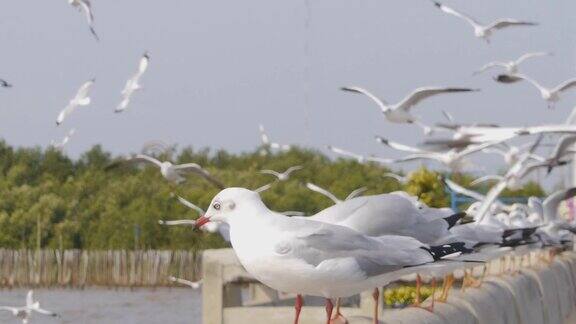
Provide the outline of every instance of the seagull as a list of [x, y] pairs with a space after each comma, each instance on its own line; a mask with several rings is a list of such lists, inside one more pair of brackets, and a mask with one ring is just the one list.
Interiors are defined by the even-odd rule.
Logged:
[[64, 147], [69, 141], [74, 134], [76, 129], [72, 128], [60, 142], [54, 142], [56, 141], [52, 140], [50, 146], [54, 148], [55, 150], [62, 151]]
[[122, 164], [145, 163], [151, 163], [158, 167], [163, 177], [167, 180], [174, 183], [179, 184], [186, 180], [184, 175], [190, 172], [200, 176], [215, 186], [221, 189], [225, 186], [217, 179], [210, 175], [210, 173], [199, 165], [195, 163], [188, 163], [176, 165], [168, 161], [159, 161], [158, 159], [142, 154], [138, 154], [118, 162], [113, 163], [107, 166], [106, 170], [112, 169]]
[[[262, 144], [266, 150], [270, 150], [289, 151], [292, 147], [289, 145], [280, 144], [275, 142], [271, 142], [268, 135], [266, 133], [263, 125], [261, 123], [259, 126], [259, 130], [261, 137]], [[267, 152], [262, 150], [263, 154]]]
[[[215, 221], [229, 224], [231, 231], [231, 244], [240, 262], [249, 273], [266, 285], [278, 291], [297, 294], [294, 324], [298, 322], [303, 303], [302, 295], [320, 296], [326, 299], [327, 324], [331, 321], [333, 308], [332, 298], [347, 297], [377, 287], [381, 287], [403, 275], [415, 272], [429, 264], [462, 252], [467, 252], [461, 243], [452, 244], [438, 247], [429, 246], [409, 237], [389, 235], [376, 238], [366, 236], [346, 227], [319, 222], [303, 218], [288, 217], [269, 210], [262, 201], [258, 193], [242, 188], [227, 188], [214, 197], [206, 214], [198, 220], [197, 226]], [[373, 294], [375, 302], [375, 318], [377, 315], [378, 294]]]
[[146, 71], [148, 67], [150, 58], [149, 54], [146, 51], [140, 60], [138, 70], [136, 74], [126, 82], [125, 86], [121, 93], [123, 98], [120, 104], [115, 108], [115, 113], [119, 113], [124, 111], [128, 106], [130, 102], [132, 95], [137, 91], [142, 89], [141, 85], [139, 84], [139, 80]]
[[37, 313], [54, 317], [60, 316], [53, 312], [40, 308], [39, 302], [34, 302], [33, 297], [33, 291], [29, 290], [26, 297], [26, 306], [20, 307], [0, 306], [0, 311], [10, 311], [15, 316], [21, 319], [23, 324], [27, 324], [33, 312], [37, 312]]
[[11, 86], [13, 85], [9, 83], [3, 79], [0, 79], [0, 87], [7, 88], [13, 87]]
[[510, 186], [514, 186], [526, 175], [534, 169], [534, 167], [526, 165], [531, 155], [539, 145], [543, 137], [541, 134], [539, 137], [522, 157], [511, 167], [508, 170], [501, 180], [489, 190], [481, 205], [478, 209], [475, 216], [477, 222], [481, 222], [491, 209], [493, 204], [504, 190]]
[[358, 163], [363, 164], [369, 162], [373, 162], [383, 164], [389, 164], [394, 162], [394, 160], [390, 159], [379, 158], [377, 157], [371, 156], [369, 157], [350, 152], [340, 148], [332, 146], [327, 146], [327, 149], [331, 151], [336, 154], [344, 156], [349, 157], [356, 160]]
[[365, 95], [377, 104], [388, 121], [394, 123], [415, 123], [424, 129], [426, 133], [430, 132], [431, 128], [419, 122], [417, 118], [411, 114], [410, 109], [423, 100], [436, 95], [446, 93], [469, 92], [480, 91], [476, 89], [452, 87], [422, 87], [415, 90], [401, 101], [395, 104], [389, 104], [380, 98], [374, 95], [367, 90], [359, 87], [342, 87], [341, 90]]
[[407, 162], [417, 160], [433, 160], [439, 162], [447, 167], [451, 170], [456, 171], [463, 169], [467, 164], [465, 157], [469, 155], [480, 151], [491, 146], [498, 144], [498, 142], [488, 142], [476, 145], [470, 145], [463, 149], [454, 149], [444, 152], [437, 152], [425, 150], [418, 148], [412, 147], [392, 141], [376, 135], [376, 140], [382, 144], [386, 145], [396, 150], [407, 152], [412, 154], [396, 160], [394, 162]]
[[507, 74], [514, 74], [518, 73], [518, 66], [523, 62], [531, 58], [546, 56], [551, 56], [553, 53], [545, 52], [530, 52], [532, 53], [527, 53], [521, 56], [515, 60], [507, 62], [494, 61], [486, 64], [479, 70], [473, 73], [475, 74], [479, 74], [489, 69], [496, 67], [501, 67], [505, 68]]
[[169, 275], [168, 280], [174, 283], [177, 283], [188, 286], [193, 289], [196, 290], [200, 288], [201, 288], [203, 281], [201, 280], [195, 281], [191, 281], [179, 278], [174, 277]]
[[292, 172], [299, 170], [301, 170], [303, 167], [299, 165], [295, 166], [293, 166], [289, 168], [282, 173], [272, 170], [261, 170], [260, 173], [265, 174], [273, 175], [273, 176], [277, 177], [278, 181], [287, 181], [289, 178]]
[[469, 16], [459, 12], [437, 1], [433, 1], [434, 5], [442, 11], [448, 14], [455, 16], [464, 20], [470, 24], [474, 28], [474, 32], [475, 36], [486, 41], [488, 44], [490, 41], [490, 37], [494, 31], [503, 29], [508, 27], [517, 26], [533, 26], [537, 25], [537, 23], [507, 18], [498, 19], [488, 25], [484, 25]]
[[563, 135], [560, 139], [556, 145], [552, 153], [546, 160], [548, 164], [548, 171], [547, 169], [548, 175], [552, 171], [554, 167], [566, 164], [566, 161], [562, 161], [562, 158], [569, 154], [574, 154], [575, 152], [573, 149], [573, 147], [576, 142], [576, 135]]
[[444, 210], [427, 207], [421, 208], [414, 203], [413, 197], [404, 192], [394, 192], [392, 193], [357, 197], [340, 202], [315, 214], [306, 218], [311, 220], [348, 227], [364, 235], [375, 237], [386, 235], [399, 235], [412, 237], [423, 243], [434, 245], [438, 241], [449, 234], [449, 229], [457, 223], [466, 213], [452, 213], [447, 214]]
[[558, 190], [549, 196], [542, 202], [539, 200], [533, 200], [537, 208], [535, 208], [537, 213], [540, 214], [540, 218], [544, 221], [544, 226], [537, 229], [536, 233], [543, 241], [544, 245], [560, 244], [564, 235], [562, 235], [562, 230], [571, 232], [572, 233], [576, 233], [576, 226], [558, 218], [558, 208], [561, 202], [576, 196], [576, 188], [567, 188], [569, 189]]
[[513, 83], [518, 81], [523, 80], [528, 82], [538, 89], [542, 98], [548, 103], [548, 108], [551, 109], [555, 106], [553, 105], [560, 100], [560, 94], [565, 91], [572, 89], [576, 86], [576, 77], [565, 81], [553, 88], [547, 88], [541, 85], [537, 82], [531, 78], [525, 75], [521, 74], [501, 74], [496, 77], [495, 80], [501, 83]]
[[89, 92], [95, 81], [95, 78], [86, 82], [80, 87], [75, 96], [63, 110], [59, 114], [56, 121], [56, 125], [59, 126], [63, 122], [65, 118], [69, 115], [79, 106], [88, 106], [91, 102], [89, 95], [88, 97]]
[[68, 0], [68, 3], [72, 6], [76, 8], [81, 12], [82, 12], [83, 10], [86, 15], [87, 21], [91, 32], [94, 37], [99, 42], [99, 38], [95, 30], [93, 25], [94, 23], [94, 18], [92, 10], [90, 1], [88, 0]]
[[327, 197], [332, 200], [335, 204], [339, 204], [345, 201], [349, 200], [358, 196], [362, 193], [366, 191], [367, 189], [366, 187], [362, 187], [354, 190], [343, 200], [338, 199], [335, 195], [325, 189], [322, 188], [312, 183], [307, 183], [306, 186], [308, 189], [319, 193]]

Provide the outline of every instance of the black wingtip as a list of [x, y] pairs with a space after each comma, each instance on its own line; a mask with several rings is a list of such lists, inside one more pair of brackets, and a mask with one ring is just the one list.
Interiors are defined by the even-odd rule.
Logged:
[[375, 138], [377, 141], [383, 144], [389, 144], [389, 141], [386, 139], [380, 136], [376, 135]]
[[430, 254], [434, 259], [436, 261], [440, 260], [445, 257], [457, 253], [470, 253], [474, 250], [466, 248], [464, 242], [456, 242], [454, 243], [446, 244], [439, 246], [430, 246], [429, 248], [421, 247], [423, 249], [430, 253]]
[[445, 218], [443, 218], [448, 224], [448, 229], [449, 229], [456, 225], [456, 224], [460, 219], [464, 218], [467, 214], [464, 212], [460, 212], [458, 213], [457, 213]]
[[439, 8], [441, 8], [442, 4], [436, 1], [433, 1], [434, 5]]

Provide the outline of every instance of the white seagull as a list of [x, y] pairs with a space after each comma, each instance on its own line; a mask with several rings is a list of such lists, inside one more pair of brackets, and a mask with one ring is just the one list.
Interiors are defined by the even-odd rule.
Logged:
[[146, 52], [140, 60], [138, 70], [136, 74], [126, 82], [125, 86], [121, 93], [123, 98], [120, 104], [116, 107], [115, 112], [119, 113], [125, 110], [128, 106], [130, 102], [133, 93], [143, 88], [142, 87], [139, 82], [141, 77], [146, 71], [148, 67], [150, 58], [149, 54]]
[[55, 150], [62, 151], [65, 146], [70, 140], [73, 135], [74, 135], [75, 131], [75, 129], [73, 128], [69, 130], [69, 131], [65, 136], [60, 142], [54, 142], [56, 141], [52, 140], [50, 146], [54, 148]]
[[372, 156], [365, 156], [347, 151], [343, 149], [329, 145], [327, 148], [329, 150], [336, 154], [354, 159], [359, 163], [362, 164], [369, 162], [373, 162], [383, 164], [389, 164], [395, 162], [393, 161], [395, 160], [391, 159], [380, 158]]
[[[272, 142], [269, 137], [265, 131], [264, 127], [261, 123], [259, 126], [259, 130], [261, 137], [262, 145], [263, 145], [265, 149], [277, 150], [282, 151], [288, 151], [292, 148], [291, 147], [290, 145], [275, 143], [277, 142]], [[263, 151], [263, 155], [267, 152]]]
[[275, 176], [278, 180], [279, 181], [286, 181], [288, 180], [290, 176], [294, 171], [301, 170], [303, 167], [299, 165], [295, 166], [293, 166], [281, 173], [273, 170], [261, 170], [260, 173], [265, 174], [267, 174]]
[[68, 0], [68, 3], [72, 6], [76, 8], [81, 12], [84, 11], [91, 32], [97, 41], [99, 41], [99, 38], [95, 30], [93, 25], [94, 23], [94, 18], [92, 10], [90, 1], [88, 0]]
[[523, 62], [531, 58], [546, 56], [552, 55], [552, 53], [546, 52], [530, 52], [532, 53], [527, 53], [521, 56], [515, 60], [506, 62], [496, 61], [490, 62], [485, 65], [479, 70], [474, 72], [474, 74], [478, 74], [484, 72], [489, 69], [496, 67], [501, 67], [505, 68], [507, 74], [514, 74], [518, 73], [518, 66]]
[[448, 14], [455, 16], [464, 20], [470, 24], [473, 27], [475, 36], [486, 41], [488, 44], [490, 41], [490, 37], [494, 31], [503, 29], [508, 27], [517, 26], [532, 26], [537, 25], [537, 23], [507, 18], [498, 19], [488, 25], [484, 25], [471, 17], [442, 4], [439, 2], [433, 1], [434, 5], [442, 11]]
[[[368, 237], [346, 227], [319, 222], [303, 218], [288, 217], [269, 210], [262, 201], [258, 193], [242, 188], [227, 188], [215, 196], [205, 216], [199, 219], [197, 227], [212, 221], [227, 223], [230, 227], [232, 246], [239, 260], [246, 270], [258, 280], [275, 290], [297, 294], [295, 317], [295, 324], [298, 322], [302, 304], [302, 295], [318, 296], [326, 298], [327, 324], [331, 320], [333, 308], [332, 298], [346, 297], [387, 284], [400, 276], [415, 272], [426, 264], [438, 261], [447, 256], [463, 251], [462, 244], [453, 244], [440, 247], [431, 247], [409, 237], [397, 236]], [[378, 294], [374, 294], [375, 304], [375, 318], [377, 315]]]
[[91, 80], [86, 82], [80, 87], [75, 96], [63, 110], [59, 114], [56, 120], [57, 126], [61, 124], [67, 116], [71, 114], [78, 106], [87, 106], [92, 102], [89, 96], [89, 92], [95, 81], [95, 79]]
[[188, 286], [193, 289], [195, 290], [201, 288], [203, 281], [201, 280], [195, 281], [191, 281], [179, 278], [173, 277], [174, 276], [169, 276], [168, 278], [170, 282], [177, 283]]
[[409, 146], [388, 140], [377, 135], [376, 140], [379, 142], [396, 150], [412, 153], [400, 159], [396, 159], [395, 162], [406, 162], [418, 160], [433, 160], [439, 162], [451, 170], [457, 171], [461, 170], [468, 165], [468, 161], [464, 159], [469, 155], [480, 151], [494, 145], [498, 144], [500, 142], [488, 142], [476, 145], [470, 145], [463, 149], [454, 149], [444, 152], [438, 152], [425, 150], [418, 148]]
[[312, 183], [307, 183], [306, 186], [308, 189], [314, 191], [323, 195], [327, 197], [332, 200], [335, 204], [339, 204], [343, 202], [359, 196], [359, 195], [367, 190], [367, 188], [363, 187], [356, 189], [353, 191], [343, 200], [338, 199], [335, 195], [327, 190], [320, 187]]
[[363, 94], [369, 98], [377, 104], [388, 121], [395, 123], [415, 123], [424, 129], [425, 132], [429, 133], [431, 128], [419, 122], [417, 118], [411, 114], [411, 108], [427, 98], [444, 93], [469, 92], [480, 91], [476, 89], [453, 87], [422, 87], [415, 90], [401, 101], [395, 104], [389, 104], [385, 101], [369, 92], [369, 91], [359, 87], [342, 87], [341, 90], [351, 92]]
[[210, 173], [199, 165], [195, 163], [188, 163], [176, 165], [168, 161], [159, 161], [158, 159], [142, 154], [138, 154], [118, 162], [113, 163], [107, 166], [106, 171], [124, 164], [145, 163], [153, 164], [158, 167], [162, 175], [167, 180], [179, 184], [185, 181], [187, 179], [183, 176], [188, 173], [193, 173], [200, 176], [208, 181], [215, 186], [221, 189], [225, 186], [217, 179], [210, 175]]
[[27, 324], [33, 312], [54, 317], [59, 315], [55, 313], [41, 308], [39, 302], [33, 300], [33, 291], [29, 290], [26, 297], [26, 306], [20, 307], [0, 306], [0, 311], [10, 311], [15, 316], [21, 319], [23, 324]]
[[553, 108], [556, 102], [560, 101], [560, 94], [565, 91], [573, 89], [576, 85], [576, 77], [565, 81], [553, 88], [548, 88], [541, 85], [537, 82], [531, 78], [525, 75], [521, 74], [502, 74], [496, 77], [496, 81], [503, 83], [513, 83], [518, 81], [523, 80], [528, 82], [538, 89], [543, 100], [545, 100], [548, 104], [548, 108]]

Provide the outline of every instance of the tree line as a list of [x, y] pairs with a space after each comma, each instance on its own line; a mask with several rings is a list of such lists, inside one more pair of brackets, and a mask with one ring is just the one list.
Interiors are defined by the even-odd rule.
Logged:
[[[196, 218], [198, 214], [176, 202], [175, 193], [204, 208], [219, 190], [198, 176], [190, 175], [184, 184], [177, 185], [167, 182], [154, 166], [124, 167], [106, 171], [105, 167], [118, 159], [97, 144], [75, 160], [54, 149], [12, 147], [4, 141], [0, 141], [0, 248], [127, 249], [201, 249], [222, 247], [227, 245], [218, 235], [193, 231], [190, 227], [168, 227], [159, 225], [158, 220]], [[301, 148], [273, 154], [262, 148], [249, 152], [234, 154], [221, 150], [213, 152], [208, 149], [195, 150], [191, 146], [178, 150], [171, 150], [155, 155], [161, 159], [169, 159], [175, 163], [197, 162], [229, 187], [234, 186], [256, 189], [275, 180], [272, 176], [259, 173], [263, 169], [282, 171], [293, 165], [303, 165], [303, 169], [293, 173], [290, 180], [276, 183], [262, 194], [263, 201], [272, 209], [278, 211], [300, 211], [310, 215], [332, 205], [331, 200], [306, 188], [304, 183], [312, 182], [332, 192], [342, 199], [358, 187], [367, 187], [365, 195], [404, 190], [419, 197], [430, 206], [437, 207], [449, 206], [449, 198], [436, 172], [421, 168], [411, 174], [408, 183], [404, 184], [382, 175], [390, 169], [374, 163], [361, 164], [352, 160], [330, 159], [319, 151]], [[506, 191], [505, 196], [544, 195], [543, 191], [537, 183], [529, 183], [518, 192]], [[451, 175], [453, 180], [466, 185], [473, 179], [469, 174]]]

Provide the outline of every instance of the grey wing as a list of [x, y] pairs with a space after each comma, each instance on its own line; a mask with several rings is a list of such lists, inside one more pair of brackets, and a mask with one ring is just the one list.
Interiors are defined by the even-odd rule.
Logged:
[[575, 85], [576, 87], [576, 79], [571, 79], [564, 82], [558, 86], [553, 90], [558, 91], [564, 91], [574, 87]]
[[504, 180], [499, 182], [494, 186], [490, 189], [478, 210], [474, 216], [475, 220], [479, 222], [484, 218], [489, 211], [493, 204], [507, 186], [507, 182], [508, 181]]
[[376, 140], [380, 143], [396, 150], [401, 151], [413, 153], [427, 153], [430, 151], [423, 150], [419, 148], [413, 147], [389, 140], [380, 136], [375, 136]]
[[279, 247], [284, 248], [289, 244], [291, 255], [316, 267], [330, 266], [334, 261], [340, 264], [349, 262], [363, 272], [364, 276], [372, 276], [399, 269], [408, 266], [419, 265], [433, 261], [431, 255], [423, 249], [425, 245], [412, 238], [397, 236], [385, 236], [378, 238], [373, 238], [362, 235], [346, 227], [317, 223], [311, 228], [310, 224], [315, 222], [308, 221], [293, 232], [287, 235], [289, 242], [281, 242]]
[[161, 162], [158, 160], [152, 157], [142, 154], [138, 154], [126, 160], [128, 162], [132, 163], [147, 162], [152, 163], [159, 167], [161, 166]]
[[555, 220], [557, 216], [557, 212], [559, 204], [563, 201], [570, 198], [574, 197], [576, 194], [576, 188], [573, 187], [568, 189], [562, 190], [557, 191], [546, 198], [543, 203], [544, 214], [545, 220], [549, 222]]
[[500, 19], [495, 21], [486, 28], [489, 30], [494, 29], [499, 30], [507, 27], [516, 26], [533, 26], [537, 25], [537, 23], [524, 21], [520, 21], [515, 19], [504, 18], [506, 19]]
[[354, 198], [358, 196], [367, 190], [367, 188], [366, 187], [362, 187], [357, 189], [356, 189], [351, 192], [345, 199], [345, 200], [349, 200]]
[[221, 181], [220, 181], [211, 175], [210, 174], [207, 170], [203, 169], [202, 167], [195, 163], [186, 163], [188, 164], [183, 164], [175, 166], [176, 169], [181, 171], [194, 173], [200, 176], [211, 183], [218, 188], [223, 189], [225, 188]]
[[453, 9], [438, 2], [434, 2], [434, 3], [439, 9], [448, 14], [455, 16], [464, 20], [474, 27], [478, 26], [481, 24], [478, 22], [468, 15], [465, 14], [457, 11]]
[[424, 88], [419, 88], [414, 91], [400, 102], [398, 105], [401, 109], [408, 111], [409, 109], [423, 100], [436, 95], [446, 93], [464, 92], [477, 91], [469, 88], [445, 87], [422, 87]]
[[478, 201], [482, 201], [486, 198], [485, 196], [479, 193], [472, 190], [467, 189], [456, 183], [446, 178], [443, 178], [443, 182], [453, 191], [460, 194], [470, 197]]
[[351, 92], [362, 94], [368, 97], [373, 101], [379, 106], [381, 110], [385, 110], [388, 108], [386, 107], [387, 103], [384, 100], [376, 96], [367, 90], [360, 87], [342, 87], [341, 90]]

